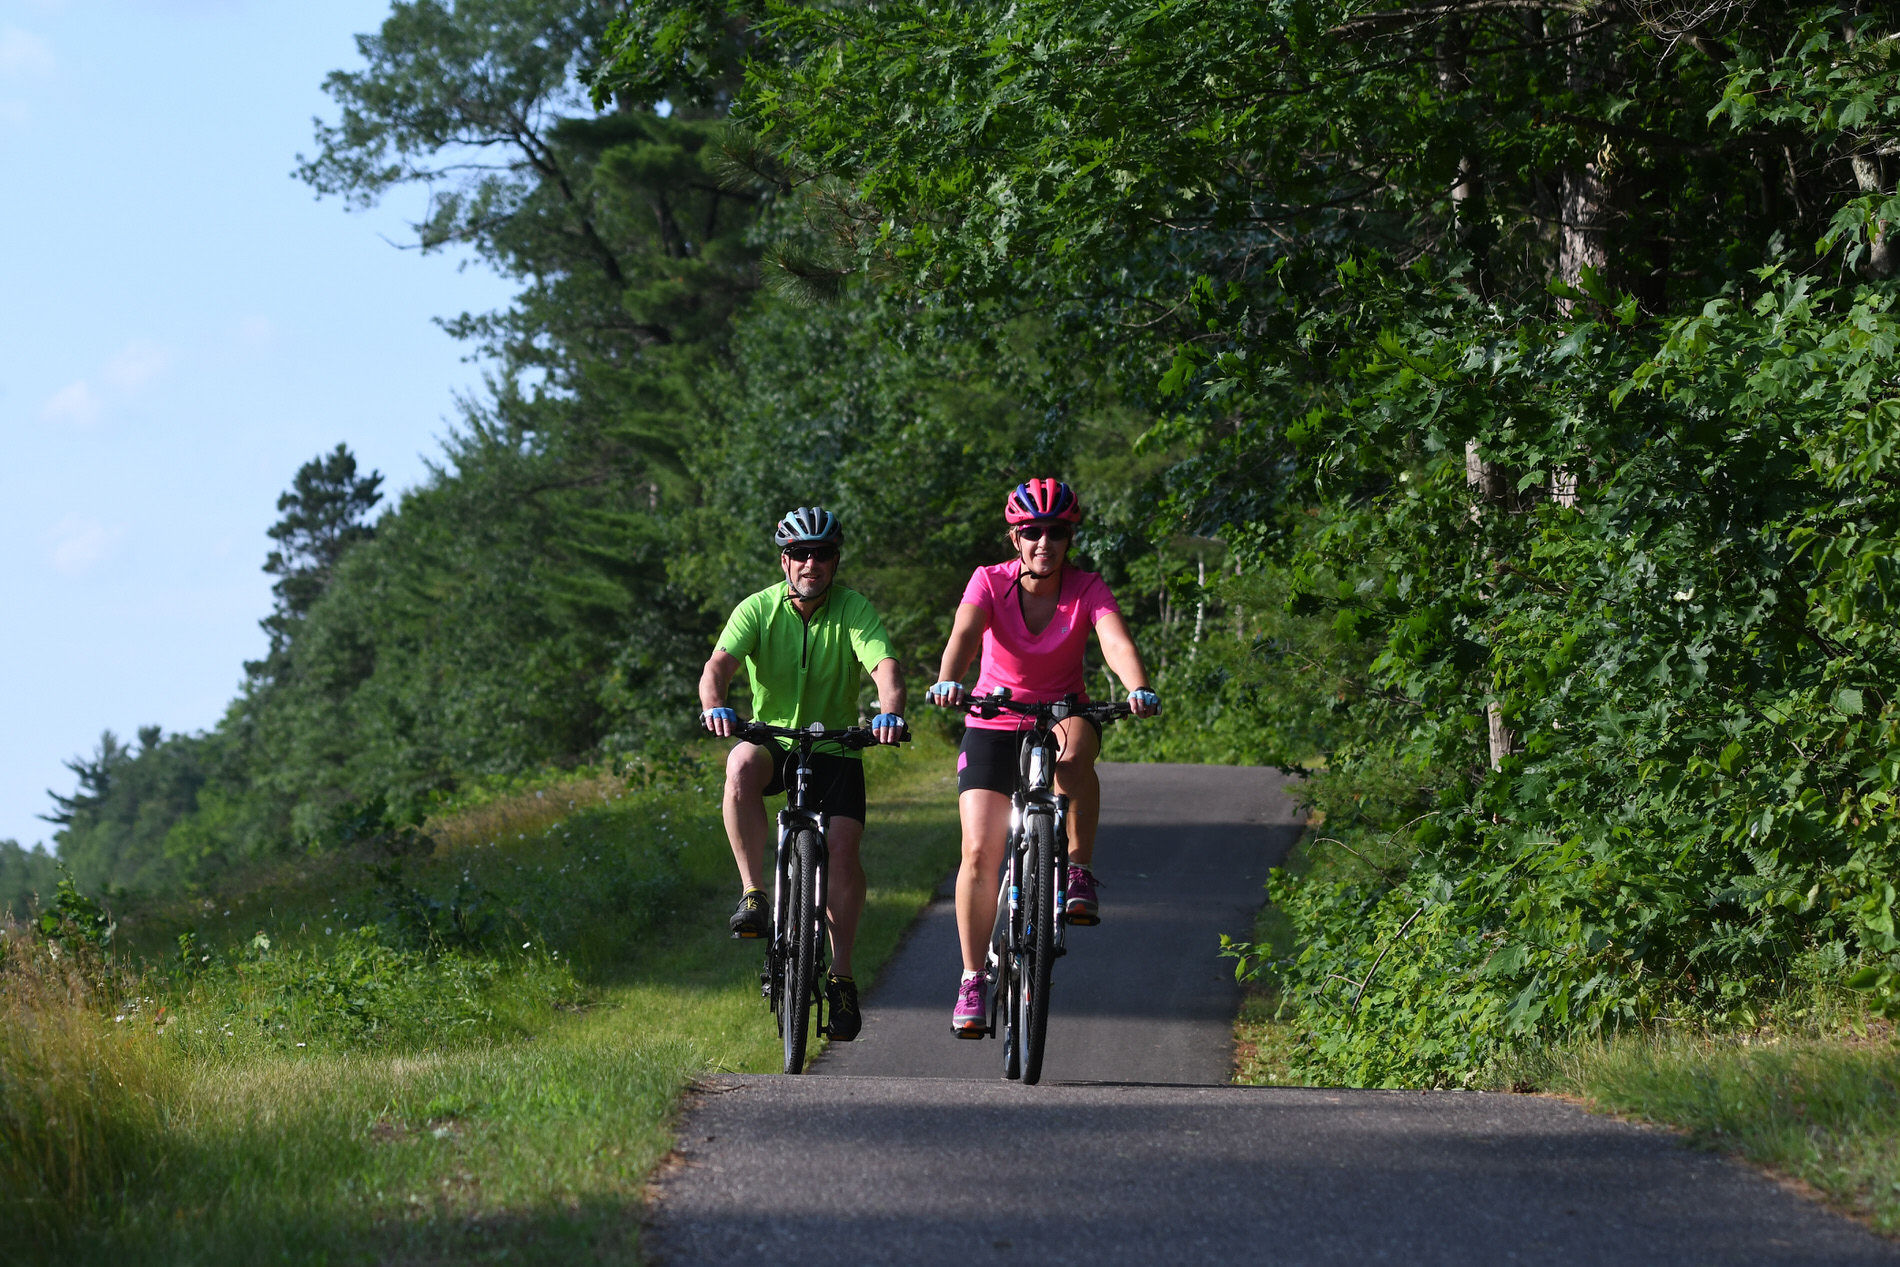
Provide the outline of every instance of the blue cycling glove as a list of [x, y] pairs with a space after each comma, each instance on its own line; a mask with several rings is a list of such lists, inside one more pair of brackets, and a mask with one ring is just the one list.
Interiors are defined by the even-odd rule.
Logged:
[[906, 724], [901, 715], [890, 713], [880, 713], [873, 717], [871, 724], [873, 731], [888, 729], [904, 730]]
[[737, 724], [738, 718], [735, 710], [729, 707], [722, 706], [702, 711], [702, 721], [724, 721]]
[[929, 688], [927, 694], [934, 700], [944, 703], [954, 702], [962, 688], [961, 683], [953, 681], [940, 681]]
[[1159, 697], [1155, 692], [1149, 689], [1143, 688], [1130, 693], [1129, 699], [1131, 703], [1138, 703], [1145, 707], [1157, 710], [1159, 709]]

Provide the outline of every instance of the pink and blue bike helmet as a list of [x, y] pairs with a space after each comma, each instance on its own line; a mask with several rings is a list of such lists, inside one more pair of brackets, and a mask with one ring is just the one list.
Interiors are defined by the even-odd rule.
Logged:
[[1081, 504], [1074, 491], [1067, 483], [1051, 478], [1040, 478], [1021, 483], [1007, 496], [1004, 511], [1006, 522], [1012, 526], [1037, 521], [1062, 521], [1072, 524], [1078, 523], [1082, 516]]

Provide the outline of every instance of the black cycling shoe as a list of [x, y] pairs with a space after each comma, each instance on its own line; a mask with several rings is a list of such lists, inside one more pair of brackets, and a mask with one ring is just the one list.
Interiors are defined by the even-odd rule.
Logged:
[[852, 1041], [861, 1032], [862, 1020], [855, 983], [852, 978], [828, 975], [825, 988], [828, 1007], [827, 1033], [833, 1041]]
[[761, 890], [753, 889], [746, 892], [739, 901], [729, 921], [729, 927], [732, 937], [740, 939], [758, 939], [768, 937], [770, 930], [770, 919], [765, 897]]

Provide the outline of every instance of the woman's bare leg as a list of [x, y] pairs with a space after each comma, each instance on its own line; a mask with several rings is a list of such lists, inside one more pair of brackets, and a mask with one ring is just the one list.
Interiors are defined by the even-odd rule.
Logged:
[[1070, 862], [1087, 867], [1091, 863], [1099, 819], [1100, 803], [1100, 782], [1095, 768], [1100, 742], [1094, 727], [1082, 718], [1069, 718], [1056, 726], [1059, 744], [1054, 776], [1055, 790], [1069, 798], [1068, 827]]
[[1011, 801], [1009, 795], [985, 789], [971, 789], [960, 794], [959, 805], [962, 828], [962, 857], [957, 879], [955, 900], [964, 970], [982, 970], [996, 914], [1000, 867], [1006, 845]]

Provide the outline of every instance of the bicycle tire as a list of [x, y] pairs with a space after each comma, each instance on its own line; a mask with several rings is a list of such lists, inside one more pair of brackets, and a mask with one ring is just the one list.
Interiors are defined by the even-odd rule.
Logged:
[[783, 1073], [795, 1075], [804, 1072], [818, 956], [818, 911], [814, 909], [816, 863], [818, 847], [816, 833], [807, 829], [796, 832], [791, 842], [789, 866], [789, 912], [785, 995], [779, 1010], [784, 1056]]
[[1018, 1039], [1020, 1017], [1015, 982], [1019, 973], [1017, 950], [1021, 940], [1021, 919], [1020, 906], [1012, 910], [1008, 905], [1008, 895], [1015, 879], [1014, 842], [1012, 838], [1010, 861], [1006, 865], [1003, 891], [999, 898], [997, 941], [995, 948], [996, 979], [993, 983], [992, 1006], [995, 1012], [995, 1033], [1001, 1038], [1004, 1051], [1004, 1077], [1009, 1080], [1019, 1080], [1021, 1075], [1021, 1052]]
[[1040, 1081], [1046, 1037], [1051, 973], [1054, 955], [1055, 893], [1055, 846], [1053, 818], [1046, 812], [1031, 813], [1025, 823], [1024, 882], [1021, 908], [1024, 912], [1023, 956], [1019, 980], [1019, 1029], [1022, 1036], [1021, 1082], [1030, 1086]]

